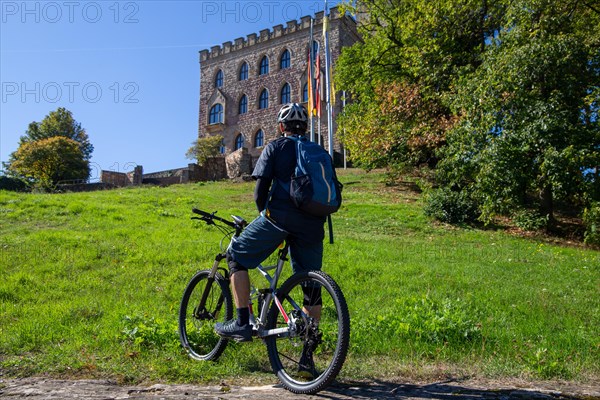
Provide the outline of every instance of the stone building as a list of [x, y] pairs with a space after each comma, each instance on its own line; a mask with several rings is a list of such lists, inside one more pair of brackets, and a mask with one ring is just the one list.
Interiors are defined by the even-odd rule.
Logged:
[[[307, 103], [308, 95], [307, 72], [311, 17], [307, 16], [298, 21], [287, 22], [286, 26], [280, 25], [247, 36], [200, 52], [200, 71], [201, 77], [199, 115], [199, 138], [221, 134], [224, 138], [221, 150], [226, 155], [239, 150], [254, 161], [260, 154], [264, 145], [277, 137], [276, 116], [282, 104], [293, 102]], [[330, 54], [334, 66], [343, 46], [353, 45], [358, 39], [355, 20], [334, 7], [330, 11], [329, 34]], [[313, 23], [313, 47], [320, 47], [321, 83], [321, 142], [328, 151], [327, 115], [324, 90], [325, 74], [325, 62], [322, 31], [324, 12], [316, 13]], [[335, 129], [335, 117], [341, 110], [341, 94], [337, 92], [334, 107], [334, 133]], [[338, 140], [334, 137], [334, 148], [336, 161], [340, 161], [342, 149]], [[314, 122], [315, 141], [319, 141], [317, 118]]]

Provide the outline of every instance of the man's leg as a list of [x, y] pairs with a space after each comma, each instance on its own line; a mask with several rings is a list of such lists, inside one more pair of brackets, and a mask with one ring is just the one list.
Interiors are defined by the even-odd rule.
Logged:
[[223, 337], [232, 338], [239, 341], [251, 341], [252, 329], [249, 323], [249, 310], [250, 282], [247, 268], [254, 268], [270, 255], [285, 238], [288, 233], [276, 227], [261, 215], [251, 223], [238, 238], [234, 238], [228, 250], [227, 257], [230, 273], [230, 281], [236, 307], [237, 318], [223, 323], [216, 323], [215, 328], [216, 332]]
[[[301, 242], [294, 242], [290, 247], [290, 254], [292, 261], [292, 266], [295, 273], [303, 272], [313, 270], [321, 270], [322, 266], [323, 250], [323, 242], [308, 244]], [[318, 324], [320, 320], [322, 311], [322, 297], [321, 299], [322, 288], [317, 286], [307, 286], [302, 288], [304, 296], [303, 303], [303, 310], [307, 315], [315, 320]], [[313, 359], [314, 346], [311, 346], [305, 343], [298, 364], [298, 371], [299, 375], [309, 379], [312, 379], [319, 375]]]
[[230, 281], [234, 297], [234, 301], [237, 308], [248, 308], [249, 304], [250, 288], [250, 283], [248, 271], [244, 270], [239, 270], [231, 275]]
[[[290, 255], [292, 259], [292, 266], [295, 273], [313, 270], [321, 270], [322, 266], [323, 248], [323, 243], [321, 242], [310, 244], [294, 241], [290, 247]], [[305, 296], [303, 310], [311, 317], [318, 321], [321, 316], [321, 311], [322, 307], [320, 303], [320, 296], [321, 288], [315, 289], [303, 288]]]

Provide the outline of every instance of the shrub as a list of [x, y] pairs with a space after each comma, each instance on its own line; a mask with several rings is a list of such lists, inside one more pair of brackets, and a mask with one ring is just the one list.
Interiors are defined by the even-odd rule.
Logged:
[[426, 196], [424, 211], [426, 215], [433, 217], [443, 222], [452, 223], [473, 222], [479, 217], [480, 213], [477, 203], [468, 191], [464, 190], [460, 191], [455, 191], [448, 188], [441, 188], [430, 191]]
[[536, 231], [544, 228], [548, 226], [549, 219], [548, 215], [544, 216], [541, 215], [537, 212], [530, 210], [519, 210], [514, 214], [513, 219], [516, 226], [524, 230], [529, 231]]
[[19, 192], [25, 191], [28, 189], [28, 185], [23, 181], [19, 179], [11, 177], [5, 176], [0, 176], [0, 190], [18, 191]]
[[587, 245], [588, 244], [600, 245], [600, 202], [593, 202], [590, 206], [585, 209], [583, 215], [583, 221], [585, 226], [584, 241]]

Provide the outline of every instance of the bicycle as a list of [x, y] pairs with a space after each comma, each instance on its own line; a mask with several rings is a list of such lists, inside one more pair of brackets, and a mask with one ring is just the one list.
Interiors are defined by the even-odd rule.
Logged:
[[[279, 287], [278, 283], [288, 254], [289, 243], [285, 242], [279, 248], [277, 263], [271, 266], [257, 266], [259, 272], [267, 281], [268, 285], [265, 289], [251, 286], [250, 305], [250, 320], [253, 330], [253, 336], [262, 339], [266, 345], [270, 363], [275, 374], [286, 389], [297, 394], [314, 394], [324, 389], [337, 377], [345, 360], [349, 345], [350, 319], [346, 301], [338, 284], [323, 271], [311, 271], [292, 275]], [[247, 223], [242, 217], [232, 216], [232, 222], [207, 212], [195, 209], [191, 210], [201, 217], [191, 217], [214, 226], [223, 232], [224, 236], [220, 243], [220, 251], [216, 256], [211, 269], [197, 272], [188, 283], [182, 298], [179, 313], [179, 336], [184, 348], [193, 359], [216, 361], [225, 349], [229, 340], [216, 335], [213, 328], [215, 323], [230, 320], [233, 316], [232, 294], [229, 285], [229, 270], [220, 266], [220, 262], [226, 258], [224, 244], [226, 239], [232, 240], [240, 235]], [[307, 357], [312, 357], [313, 365], [307, 362]], [[320, 305], [320, 317], [316, 309]], [[273, 276], [268, 273], [274, 269]]]

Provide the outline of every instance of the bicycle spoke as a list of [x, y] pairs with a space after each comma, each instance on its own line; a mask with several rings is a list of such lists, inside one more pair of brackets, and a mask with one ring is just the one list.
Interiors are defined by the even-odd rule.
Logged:
[[[185, 291], [180, 308], [179, 321], [179, 329], [180, 337], [183, 347], [187, 350], [191, 357], [200, 360], [216, 360], [227, 345], [227, 341], [216, 335], [213, 328], [215, 323], [219, 321], [226, 321], [232, 317], [232, 305], [231, 294], [227, 285], [222, 278], [214, 281], [207, 289], [208, 279], [208, 271], [201, 271], [192, 278]], [[204, 305], [200, 304], [204, 296], [205, 300]]]

